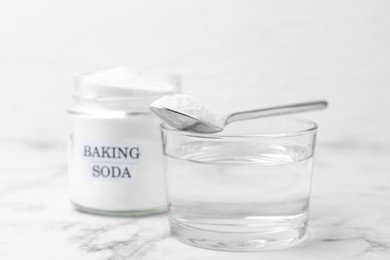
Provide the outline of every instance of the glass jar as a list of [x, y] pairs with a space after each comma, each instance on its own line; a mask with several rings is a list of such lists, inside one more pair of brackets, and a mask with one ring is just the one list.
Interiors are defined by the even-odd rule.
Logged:
[[141, 215], [165, 211], [167, 207], [164, 180], [164, 165], [161, 147], [161, 137], [159, 129], [160, 120], [151, 113], [149, 106], [153, 101], [165, 95], [174, 94], [178, 89], [178, 82], [177, 77], [165, 77], [161, 80], [169, 81], [171, 89], [145, 91], [137, 89], [95, 84], [90, 84], [84, 80], [84, 76], [77, 79], [73, 106], [69, 109], [70, 121], [69, 160], [69, 172], [71, 196], [71, 201], [77, 209], [85, 212], [98, 214], [123, 216], [130, 215]]
[[167, 162], [167, 190], [169, 205], [169, 212], [168, 216], [173, 236], [188, 244], [210, 249], [228, 251], [257, 251], [286, 248], [294, 246], [305, 240], [307, 236], [308, 219], [312, 172], [317, 126], [313, 121], [288, 117], [270, 117], [239, 122], [227, 126], [223, 132], [214, 134], [203, 134], [177, 130], [162, 123], [163, 147]]

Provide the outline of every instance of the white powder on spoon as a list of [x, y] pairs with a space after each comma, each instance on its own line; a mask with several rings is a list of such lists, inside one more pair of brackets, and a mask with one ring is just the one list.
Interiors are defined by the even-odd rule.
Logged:
[[177, 94], [172, 96], [165, 96], [153, 102], [150, 106], [166, 108], [170, 109], [197, 119], [201, 121], [215, 126], [219, 126], [223, 129], [222, 123], [216, 116], [216, 115], [206, 108], [202, 102], [197, 99], [187, 95], [183, 94]]

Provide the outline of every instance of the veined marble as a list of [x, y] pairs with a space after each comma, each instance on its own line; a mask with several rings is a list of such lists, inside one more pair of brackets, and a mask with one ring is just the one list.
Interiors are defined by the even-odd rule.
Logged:
[[135, 259], [184, 260], [207, 259], [327, 259], [390, 259], [390, 179], [388, 159], [390, 152], [389, 147], [361, 147], [345, 143], [319, 143], [317, 147], [316, 161], [312, 191], [309, 240], [301, 246], [285, 250], [253, 253], [232, 253], [207, 250], [189, 246], [182, 243], [170, 236], [166, 214], [135, 218], [117, 218], [89, 215], [75, 211], [69, 202], [66, 171], [66, 150], [62, 147], [58, 147], [43, 143], [26, 142], [14, 143], [3, 141], [0, 150], [1, 161], [0, 204], [1, 213], [0, 230], [0, 257], [7, 260], [26, 259], [83, 259], [116, 260]]

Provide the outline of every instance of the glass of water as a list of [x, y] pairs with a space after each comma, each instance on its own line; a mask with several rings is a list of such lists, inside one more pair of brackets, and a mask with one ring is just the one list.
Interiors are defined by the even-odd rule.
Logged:
[[201, 134], [173, 129], [165, 124], [162, 125], [163, 147], [167, 165], [167, 187], [169, 207], [169, 219], [172, 234], [181, 241], [195, 246], [217, 250], [234, 251], [258, 251], [291, 247], [303, 241], [307, 235], [308, 214], [314, 150], [317, 125], [312, 121], [287, 117], [272, 117], [268, 118], [239, 122], [229, 125], [223, 132], [216, 134]]

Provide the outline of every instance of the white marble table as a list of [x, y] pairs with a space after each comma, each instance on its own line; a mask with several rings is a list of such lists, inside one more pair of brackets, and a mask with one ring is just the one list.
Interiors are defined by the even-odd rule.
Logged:
[[0, 201], [1, 218], [0, 223], [0, 259], [84, 259], [108, 259], [112, 260], [127, 259], [177, 259], [184, 260], [207, 259], [372, 259], [390, 259], [390, 167], [388, 163], [390, 148], [371, 146], [361, 147], [357, 144], [349, 143], [319, 143], [317, 147], [315, 174], [312, 193], [310, 223], [310, 239], [306, 244], [292, 249], [254, 253], [229, 253], [200, 249], [183, 244], [170, 237], [166, 215], [162, 215], [139, 218], [113, 218], [97, 216], [80, 213], [74, 210], [68, 201], [66, 167], [66, 149], [49, 143], [29, 142], [12, 142], [3, 140], [0, 147], [1, 164]]

